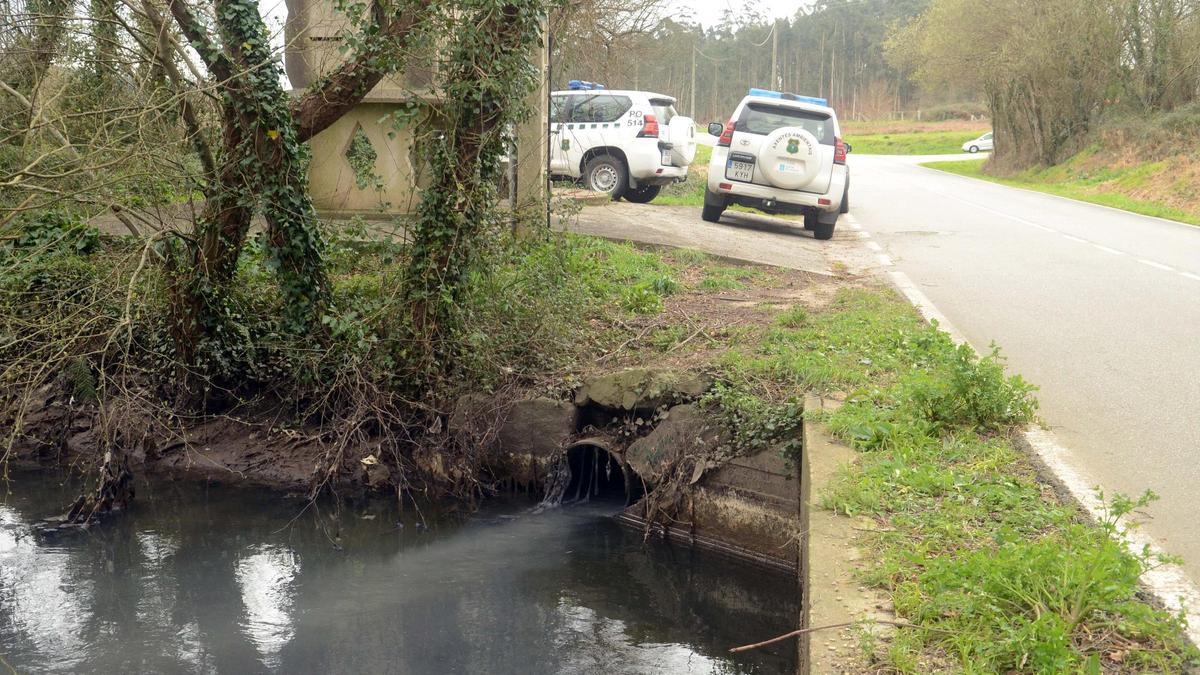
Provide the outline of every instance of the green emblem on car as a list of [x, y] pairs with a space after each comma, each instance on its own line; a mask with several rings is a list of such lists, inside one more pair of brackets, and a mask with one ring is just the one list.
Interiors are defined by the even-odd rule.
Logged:
[[785, 150], [790, 154], [796, 154], [799, 150], [798, 143], [799, 143], [798, 139], [793, 138], [788, 140], [788, 144]]

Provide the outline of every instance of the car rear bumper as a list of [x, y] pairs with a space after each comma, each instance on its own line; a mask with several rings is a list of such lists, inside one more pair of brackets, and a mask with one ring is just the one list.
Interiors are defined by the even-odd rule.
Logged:
[[710, 167], [708, 186], [709, 191], [716, 195], [725, 195], [730, 203], [739, 203], [756, 208], [776, 209], [782, 211], [812, 209], [829, 212], [839, 211], [846, 186], [847, 172], [844, 165], [835, 166], [830, 182], [829, 190], [824, 193], [813, 193], [788, 190], [725, 179], [723, 171], [715, 171], [716, 161]]

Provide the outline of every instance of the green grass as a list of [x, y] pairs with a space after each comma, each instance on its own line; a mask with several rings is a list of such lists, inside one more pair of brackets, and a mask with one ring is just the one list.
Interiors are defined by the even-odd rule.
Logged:
[[736, 290], [746, 288], [750, 282], [763, 277], [762, 273], [753, 267], [710, 266], [705, 267], [703, 279], [699, 283], [700, 288], [714, 290]]
[[706, 184], [707, 169], [712, 153], [712, 147], [697, 144], [695, 157], [689, 167], [688, 179], [682, 183], [677, 183], [666, 186], [653, 203], [661, 205], [694, 206], [702, 208]]
[[1138, 199], [1110, 190], [1114, 188], [1136, 189], [1144, 186], [1155, 172], [1163, 169], [1162, 162], [1145, 163], [1129, 168], [1083, 172], [1074, 168], [1086, 154], [1065, 165], [1041, 169], [1032, 169], [1007, 177], [994, 176], [983, 172], [985, 159], [923, 163], [922, 166], [1005, 185], [1023, 188], [1124, 210], [1143, 215], [1158, 217], [1200, 226], [1200, 214], [1171, 207], [1152, 200]]
[[845, 140], [852, 145], [852, 154], [918, 155], [953, 154], [962, 152], [963, 144], [980, 136], [981, 132], [972, 131], [960, 132], [931, 131], [924, 132], [860, 135], [848, 135]]
[[858, 462], [845, 468], [821, 501], [826, 508], [874, 522], [863, 536], [868, 552], [861, 582], [889, 592], [900, 620], [913, 624], [886, 642], [864, 641], [870, 659], [884, 672], [927, 673], [931, 662], [966, 672], [1098, 672], [1115, 669], [1179, 673], [1198, 656], [1184, 641], [1180, 618], [1144, 605], [1137, 597], [1139, 575], [1161, 561], [1148, 555], [1130, 555], [1117, 541], [1116, 518], [1147, 502], [1111, 498], [1111, 517], [1098, 524], [1087, 524], [1077, 509], [1049, 497], [1026, 458], [1013, 447], [1007, 434], [1034, 420], [1037, 405], [1031, 384], [1005, 373], [1003, 360], [994, 352], [981, 358], [923, 321], [909, 305], [889, 291], [851, 290], [840, 292], [830, 309], [814, 313], [798, 307], [778, 314], [772, 325], [742, 337], [720, 363], [726, 384], [713, 397], [734, 421], [755, 421], [759, 428], [735, 430], [748, 439], [781, 425], [802, 390], [850, 392], [842, 408], [824, 418], [831, 431], [858, 451]]

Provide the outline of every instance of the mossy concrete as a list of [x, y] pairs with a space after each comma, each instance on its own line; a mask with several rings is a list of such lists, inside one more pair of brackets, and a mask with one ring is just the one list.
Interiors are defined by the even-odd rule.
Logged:
[[[801, 672], [821, 675], [864, 672], [869, 670], [860, 643], [863, 631], [868, 631], [877, 637], [886, 637], [891, 627], [876, 622], [894, 620], [893, 608], [888, 596], [860, 584], [855, 577], [862, 564], [861, 531], [872, 529], [870, 521], [860, 522], [821, 508], [818, 501], [843, 467], [857, 461], [852, 449], [834, 439], [823, 426], [805, 417], [801, 481], [805, 483], [802, 518], [805, 535], [801, 553], [801, 584], [803, 591], [804, 614], [800, 628], [817, 629], [801, 636], [799, 643]], [[840, 403], [811, 396], [806, 397], [805, 410], [814, 412], [835, 409]], [[861, 622], [858, 627], [821, 628], [850, 622]]]
[[587, 381], [576, 393], [575, 403], [579, 406], [595, 405], [609, 410], [630, 412], [637, 411], [649, 412], [661, 407], [682, 401], [694, 400], [708, 391], [712, 384], [711, 378], [702, 374], [679, 371], [643, 368], [620, 371], [600, 376]]

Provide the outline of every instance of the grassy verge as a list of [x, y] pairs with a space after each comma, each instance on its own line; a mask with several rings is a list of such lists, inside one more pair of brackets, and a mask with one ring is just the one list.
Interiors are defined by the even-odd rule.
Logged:
[[852, 145], [852, 153], [857, 154], [912, 155], [928, 155], [961, 153], [963, 144], [981, 135], [985, 130], [979, 131], [928, 131], [859, 135], [847, 134], [846, 141]]
[[984, 172], [984, 159], [974, 160], [923, 163], [926, 167], [1001, 184], [1038, 191], [1120, 209], [1140, 214], [1200, 225], [1200, 209], [1172, 206], [1171, 201], [1189, 205], [1195, 198], [1194, 184], [1184, 176], [1177, 175], [1179, 166], [1171, 167], [1167, 161], [1138, 163], [1130, 166], [1091, 168], [1096, 152], [1088, 151], [1060, 166], [1028, 170], [1008, 176], [996, 176]]
[[[1012, 446], [1008, 434], [1034, 419], [1036, 405], [1031, 384], [1005, 374], [1002, 359], [994, 353], [981, 358], [923, 322], [907, 304], [886, 290], [841, 290], [830, 307], [817, 312], [797, 307], [778, 313], [770, 324], [743, 334], [718, 363], [728, 383], [716, 402], [736, 401], [739, 408], [784, 409], [803, 390], [849, 393], [843, 406], [825, 420], [832, 431], [858, 451], [857, 464], [845, 469], [831, 491], [822, 497], [824, 507], [871, 521], [868, 560], [861, 581], [891, 594], [899, 618], [916, 626], [899, 630], [888, 643], [863, 642], [871, 662], [886, 672], [927, 673], [931, 668], [972, 672], [1180, 672], [1197, 657], [1182, 639], [1181, 620], [1137, 599], [1139, 574], [1160, 560], [1129, 554], [1116, 540], [1116, 519], [1142, 503], [1114, 497], [1110, 521], [1089, 524], [1075, 507], [1059, 502], [1051, 490], [1038, 482], [1028, 460]], [[777, 416], [768, 413], [759, 417], [776, 425]]]

